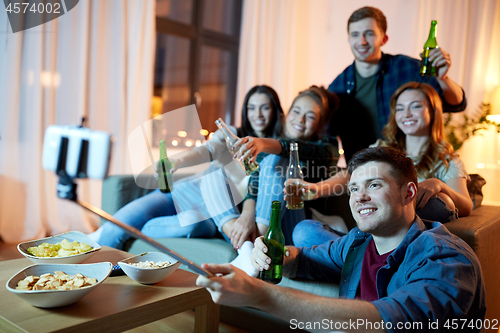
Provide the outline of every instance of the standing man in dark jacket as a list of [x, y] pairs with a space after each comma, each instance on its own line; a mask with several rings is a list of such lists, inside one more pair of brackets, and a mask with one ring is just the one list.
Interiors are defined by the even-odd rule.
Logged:
[[347, 160], [357, 151], [375, 142], [377, 138], [382, 138], [382, 129], [387, 123], [390, 112], [389, 104], [392, 95], [400, 85], [411, 81], [425, 82], [433, 86], [439, 94], [443, 103], [443, 112], [456, 112], [463, 111], [467, 104], [463, 89], [447, 75], [451, 64], [451, 56], [441, 48], [433, 49], [430, 54], [430, 60], [437, 69], [437, 77], [431, 77], [421, 76], [419, 72], [420, 60], [403, 55], [392, 55], [382, 53], [381, 48], [388, 40], [387, 31], [387, 22], [384, 15], [379, 9], [372, 7], [364, 7], [355, 11], [348, 20], [348, 37], [352, 52], [355, 57], [353, 64], [346, 68], [329, 86], [329, 90], [337, 94], [341, 100], [341, 104], [331, 121], [329, 131], [332, 136], [339, 135], [343, 142]]

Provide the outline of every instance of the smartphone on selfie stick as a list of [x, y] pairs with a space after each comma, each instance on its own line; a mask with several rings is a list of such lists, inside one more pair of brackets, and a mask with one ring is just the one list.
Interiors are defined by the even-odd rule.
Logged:
[[55, 172], [59, 177], [59, 182], [57, 186], [58, 197], [75, 202], [81, 206], [125, 230], [132, 237], [141, 239], [184, 264], [198, 274], [209, 277], [213, 275], [198, 265], [140, 232], [139, 230], [121, 222], [105, 211], [91, 204], [78, 199], [76, 191], [77, 185], [74, 180], [78, 178], [106, 179], [108, 173], [112, 144], [111, 134], [101, 131], [93, 131], [83, 126], [84, 118], [81, 125], [52, 125], [47, 128], [44, 138], [42, 158], [43, 169]]

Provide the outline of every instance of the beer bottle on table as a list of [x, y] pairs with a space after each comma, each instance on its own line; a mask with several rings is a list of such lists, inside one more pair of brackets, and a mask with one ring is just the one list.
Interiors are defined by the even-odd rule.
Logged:
[[271, 260], [271, 263], [268, 270], [264, 270], [260, 272], [260, 278], [264, 281], [276, 284], [280, 283], [282, 279], [284, 250], [284, 236], [281, 229], [281, 201], [273, 201], [272, 203], [270, 223], [269, 227], [263, 239], [264, 242], [268, 249], [267, 254]]
[[[215, 122], [218, 127], [222, 132], [225, 138], [226, 143], [229, 150], [233, 155], [237, 153], [232, 148], [234, 144], [240, 138], [234, 134], [220, 117]], [[259, 166], [257, 162], [250, 163], [249, 161], [251, 157], [247, 157], [243, 163], [243, 166], [247, 175], [248, 175], [257, 170], [258, 170]]]
[[290, 146], [290, 156], [289, 165], [287, 171], [287, 183], [286, 187], [287, 197], [286, 195], [287, 207], [289, 209], [302, 209], [304, 206], [304, 201], [302, 195], [301, 188], [302, 190], [301, 182], [299, 182], [303, 180], [303, 174], [299, 162], [298, 143], [293, 142]]
[[172, 168], [172, 164], [169, 160], [167, 156], [165, 141], [161, 140], [159, 144], [160, 156], [158, 171], [158, 179], [160, 191], [163, 193], [170, 193], [173, 188], [173, 181], [172, 174], [169, 170]]
[[436, 36], [436, 31], [437, 21], [432, 19], [429, 35], [427, 40], [424, 45], [423, 50], [420, 71], [421, 76], [437, 76], [436, 67], [432, 66], [432, 64], [429, 60], [429, 55], [430, 51], [438, 47]]

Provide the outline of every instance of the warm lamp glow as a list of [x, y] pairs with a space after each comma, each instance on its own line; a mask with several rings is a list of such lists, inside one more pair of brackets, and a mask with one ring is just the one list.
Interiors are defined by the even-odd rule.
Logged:
[[493, 122], [499, 123], [500, 125], [500, 86], [497, 86], [492, 92], [490, 104], [491, 104], [491, 109], [490, 113], [487, 117], [487, 119]]
[[172, 146], [176, 146], [180, 143], [178, 141], [174, 139], [172, 142]]
[[185, 131], [178, 131], [177, 135], [180, 137], [185, 137], [187, 136], [187, 132]]
[[185, 142], [185, 144], [187, 147], [191, 147], [193, 144], [194, 143], [190, 140], [189, 140]]
[[493, 122], [498, 123], [500, 124], [500, 114], [497, 114], [493, 115], [488, 115], [487, 118], [488, 120]]
[[40, 76], [40, 81], [43, 87], [59, 87], [61, 79], [60, 74], [56, 72], [41, 71]]
[[205, 129], [201, 129], [200, 132], [201, 135], [206, 136], [209, 134], [209, 131]]
[[152, 103], [151, 118], [154, 118], [159, 117], [158, 120], [162, 119], [161, 118], [161, 114], [163, 107], [163, 101], [161, 97], [159, 96], [153, 96], [152, 99]]
[[202, 143], [201, 142], [200, 140], [196, 140], [195, 145], [196, 147], [200, 147]]

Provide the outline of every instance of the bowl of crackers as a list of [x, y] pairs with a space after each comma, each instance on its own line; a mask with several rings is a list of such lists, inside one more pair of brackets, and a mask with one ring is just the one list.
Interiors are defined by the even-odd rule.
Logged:
[[89, 258], [96, 252], [100, 250], [101, 246], [80, 231], [72, 231], [45, 238], [25, 242], [18, 244], [17, 248], [19, 252], [36, 264], [76, 264], [81, 263]]
[[155, 284], [165, 279], [169, 276], [180, 266], [180, 262], [165, 253], [159, 252], [146, 252], [117, 262], [120, 267], [128, 277], [142, 284]]
[[112, 262], [102, 262], [91, 264], [49, 264], [31, 265], [18, 272], [7, 281], [6, 288], [19, 297], [37, 307], [44, 308], [49, 308], [60, 307], [72, 304], [78, 301], [97, 287], [109, 276], [112, 270]]

